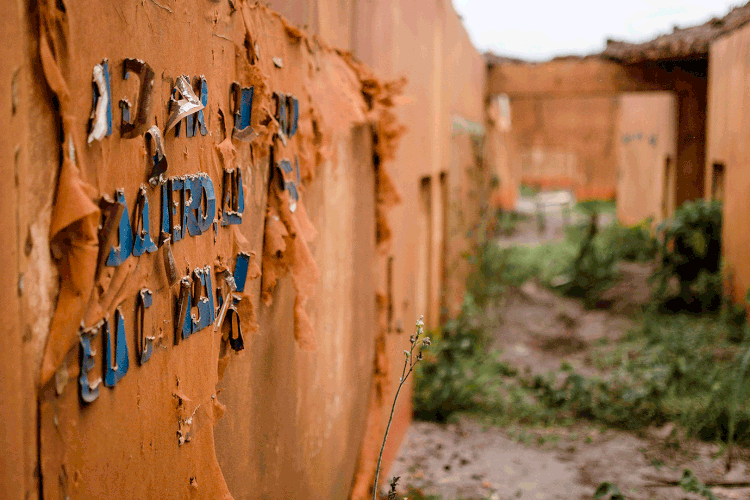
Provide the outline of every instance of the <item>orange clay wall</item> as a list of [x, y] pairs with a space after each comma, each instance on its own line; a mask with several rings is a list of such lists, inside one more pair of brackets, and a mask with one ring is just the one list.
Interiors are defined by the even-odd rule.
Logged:
[[0, 142], [4, 226], [1, 274], [13, 291], [2, 306], [0, 401], [0, 490], [3, 498], [93, 499], [136, 498], [252, 499], [257, 498], [347, 498], [352, 490], [366, 428], [372, 382], [382, 376], [385, 310], [378, 297], [381, 262], [391, 233], [386, 210], [397, 201], [389, 174], [400, 128], [392, 111], [396, 87], [383, 84], [368, 68], [305, 34], [268, 8], [247, 2], [105, 2], [88, 0], [0, 4], [3, 64], [0, 70], [2, 132]]
[[516, 161], [520, 163], [521, 183], [548, 189], [573, 189], [578, 199], [613, 199], [616, 191], [617, 173], [616, 149], [614, 141], [617, 111], [617, 96], [613, 94], [608, 96], [576, 97], [515, 98], [511, 102], [513, 134], [517, 149]]
[[750, 239], [747, 229], [750, 212], [747, 201], [750, 194], [750, 172], [747, 165], [750, 160], [750, 146], [746, 140], [737, 140], [737, 132], [746, 130], [750, 121], [750, 102], [746, 87], [750, 81], [750, 69], [746, 55], [750, 47], [750, 27], [746, 26], [718, 40], [711, 45], [709, 60], [708, 116], [705, 189], [706, 197], [710, 199], [713, 189], [713, 167], [715, 163], [723, 164], [724, 168], [723, 183], [723, 219], [732, 222], [723, 224], [722, 247], [725, 270], [729, 291], [738, 303], [742, 303], [750, 284], [750, 262], [748, 251]]
[[677, 101], [674, 93], [665, 91], [623, 93], [619, 99], [619, 116], [617, 126], [616, 141], [619, 171], [617, 209], [618, 220], [625, 225], [635, 225], [651, 217], [656, 224], [673, 213], [674, 207]]
[[619, 92], [642, 89], [642, 84], [633, 78], [627, 69], [618, 64], [594, 57], [581, 58], [562, 58], [543, 63], [491, 63], [488, 75], [488, 93], [493, 94], [507, 94], [511, 104], [511, 136], [514, 152], [510, 155], [511, 171], [519, 174], [521, 183], [545, 189], [573, 189], [579, 199], [611, 199], [615, 197], [617, 181], [617, 164], [615, 136]]
[[[396, 115], [405, 128], [390, 171], [402, 202], [391, 211], [392, 243], [385, 253], [385, 267], [380, 269], [379, 301], [387, 312], [384, 326], [383, 363], [371, 394], [372, 408], [377, 408], [377, 415], [370, 414], [366, 442], [360, 458], [360, 473], [352, 495], [356, 498], [367, 498], [390, 404], [396, 387], [404, 349], [418, 317], [423, 314], [428, 328], [438, 328], [442, 319], [455, 315], [460, 309], [468, 267], [464, 256], [481, 236], [491, 198], [500, 199], [500, 192], [490, 192], [487, 186], [493, 176], [500, 177], [499, 167], [506, 158], [505, 142], [498, 138], [495, 123], [488, 120], [485, 86], [486, 66], [483, 58], [473, 46], [449, 0], [386, 0], [374, 2], [302, 1], [273, 0], [270, 4], [300, 26], [306, 26], [327, 42], [351, 53], [386, 79], [406, 79], [403, 91], [397, 102]], [[384, 459], [384, 471], [388, 470], [411, 419], [411, 388], [410, 384], [401, 394]]]
[[[112, 498], [113, 492], [137, 499], [169, 494], [187, 498], [361, 498], [370, 495], [373, 472], [403, 350], [420, 314], [432, 329], [461, 306], [466, 269], [462, 254], [480, 239], [490, 196], [487, 185], [506, 153], [500, 142], [487, 145], [497, 123], [486, 116], [485, 61], [473, 48], [450, 2], [271, 2], [270, 9], [248, 1], [180, 3], [169, 0], [112, 4], [89, 0], [2, 5], [5, 62], [0, 74], [4, 100], [3, 169], [3, 215], [13, 223], [4, 230], [4, 278], [19, 289], [4, 305], [2, 404], [4, 414], [0, 486], [8, 498]], [[108, 266], [110, 255], [125, 256], [119, 230], [127, 220], [146, 245], [142, 209], [147, 199], [153, 250]], [[403, 390], [384, 460], [384, 476], [411, 421], [411, 386]], [[209, 294], [219, 316], [218, 299], [230, 297], [238, 313], [216, 328], [203, 325]], [[182, 74], [201, 100], [201, 74], [206, 79], [203, 132], [193, 102], [174, 89]], [[217, 213], [215, 226], [167, 243], [159, 235], [165, 212], [170, 238]], [[227, 277], [236, 272], [238, 255], [248, 258], [247, 287], [230, 295]], [[94, 91], [92, 69], [106, 60], [109, 102]], [[87, 138], [109, 104], [113, 132]], [[291, 96], [297, 101], [297, 129], [291, 134], [292, 110], [282, 120], [281, 99], [291, 107]], [[247, 129], [238, 102], [253, 88]], [[149, 172], [164, 159], [168, 169], [149, 183]], [[122, 136], [121, 119], [135, 124], [129, 137]], [[208, 185], [214, 185], [215, 212], [210, 211]], [[190, 106], [192, 122], [175, 111]], [[129, 79], [123, 78], [125, 61], [131, 59]], [[238, 325], [245, 347], [238, 350]], [[245, 203], [237, 222], [238, 199]]]
[[624, 92], [663, 90], [674, 92], [677, 99], [676, 120], [677, 126], [675, 200], [676, 205], [703, 195], [703, 168], [705, 148], [706, 106], [706, 75], [705, 60], [690, 62], [650, 62], [629, 66], [595, 57], [578, 58], [570, 57], [537, 64], [507, 62], [490, 64], [488, 76], [488, 93], [493, 94], [506, 93], [511, 99], [513, 150], [511, 162], [521, 163], [514, 171], [521, 171], [521, 182], [544, 188], [574, 188], [579, 199], [609, 199], [632, 194], [617, 192], [618, 164], [616, 142], [618, 95]]

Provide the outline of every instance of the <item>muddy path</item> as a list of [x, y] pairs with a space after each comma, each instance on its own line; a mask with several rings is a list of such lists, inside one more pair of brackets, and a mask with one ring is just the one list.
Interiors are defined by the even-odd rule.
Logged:
[[[442, 424], [414, 421], [388, 477], [401, 476], [399, 491], [405, 495], [413, 488], [425, 495], [437, 495], [444, 499], [592, 499], [597, 486], [605, 481], [617, 484], [626, 498], [634, 500], [700, 498], [668, 483], [678, 480], [686, 467], [704, 482], [723, 483], [750, 483], [750, 453], [746, 450], [739, 452], [730, 471], [726, 472], [726, 455], [718, 444], [696, 441], [678, 431], [672, 424], [635, 433], [610, 429], [591, 422], [576, 421], [567, 426], [538, 428], [515, 425], [499, 427], [461, 416], [457, 423]], [[606, 310], [586, 310], [580, 301], [563, 297], [532, 281], [508, 291], [497, 311], [498, 318], [493, 333], [493, 348], [501, 351], [500, 358], [529, 374], [542, 374], [559, 369], [563, 360], [585, 375], [604, 375], [605, 371], [597, 361], [602, 346], [613, 345], [635, 325], [633, 318], [650, 297], [648, 278], [652, 270], [647, 264], [620, 263], [621, 280], [605, 295], [610, 305]], [[721, 499], [750, 499], [750, 487], [712, 487], [714, 495]]]
[[[425, 495], [438, 495], [444, 499], [524, 499], [545, 500], [592, 499], [597, 486], [605, 481], [617, 484], [626, 498], [640, 500], [658, 499], [671, 500], [699, 498], [667, 483], [679, 479], [684, 468], [688, 468], [704, 481], [726, 482], [747, 482], [750, 477], [750, 467], [744, 462], [737, 463], [728, 474], [723, 473], [725, 462], [717, 444], [682, 442], [678, 451], [670, 447], [669, 435], [672, 428], [653, 429], [640, 436], [626, 432], [580, 425], [564, 428], [547, 428], [542, 430], [506, 429], [485, 425], [469, 419], [462, 419], [459, 423], [443, 425], [426, 422], [415, 422], [411, 427], [390, 475], [401, 476], [400, 489], [405, 496], [413, 488]], [[750, 499], [750, 488], [722, 487], [712, 487], [714, 495], [721, 499]]]
[[[401, 490], [405, 495], [412, 487], [427, 495], [439, 495], [444, 499], [591, 499], [598, 485], [605, 481], [619, 485], [626, 498], [634, 500], [700, 498], [664, 483], [678, 480], [684, 468], [688, 468], [704, 481], [725, 482], [750, 482], [750, 463], [744, 451], [729, 473], [725, 473], [726, 456], [717, 444], [694, 441], [679, 435], [671, 424], [637, 433], [609, 429], [593, 423], [578, 421], [569, 426], [533, 428], [516, 425], [500, 428], [463, 416], [459, 422], [445, 425], [418, 421], [413, 423], [389, 476], [401, 476]], [[648, 268], [641, 264], [625, 264], [621, 269], [623, 278], [609, 293], [613, 305], [607, 310], [586, 310], [578, 301], [562, 297], [532, 282], [509, 292], [502, 307], [502, 320], [494, 332], [494, 347], [502, 350], [501, 358], [530, 373], [545, 373], [559, 368], [563, 360], [588, 376], [602, 374], [595, 361], [596, 347], [604, 342], [615, 342], [633, 326], [628, 316], [637, 305], [648, 299]], [[750, 498], [750, 487], [712, 488], [719, 499]]]

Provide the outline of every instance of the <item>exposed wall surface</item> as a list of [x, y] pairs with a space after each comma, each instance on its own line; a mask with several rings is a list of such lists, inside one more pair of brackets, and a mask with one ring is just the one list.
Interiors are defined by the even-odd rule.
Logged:
[[619, 92], [648, 88], [639, 75], [618, 64], [594, 57], [581, 58], [562, 58], [539, 64], [506, 62], [490, 64], [488, 72], [488, 91], [492, 94], [508, 94], [511, 107], [511, 136], [514, 147], [510, 160], [513, 172], [520, 172], [520, 182], [546, 189], [564, 188], [575, 190], [578, 198], [611, 199], [615, 197], [617, 181], [617, 165], [615, 135]]
[[384, 308], [377, 305], [389, 228], [383, 209], [395, 201], [387, 167], [400, 129], [390, 109], [398, 86], [384, 85], [361, 64], [313, 40], [267, 8], [245, 2], [147, 2], [113, 3], [91, 0], [2, 5], [4, 39], [17, 41], [0, 49], [6, 63], [0, 73], [5, 130], [0, 141], [5, 220], [2, 276], [15, 290], [3, 307], [0, 446], [2, 498], [106, 499], [117, 498], [346, 498], [351, 491], [363, 441], [373, 382], [383, 376]]
[[688, 200], [703, 196], [703, 169], [705, 140], [706, 74], [705, 60], [686, 62], [645, 62], [635, 65], [624, 65], [598, 57], [563, 58], [537, 64], [501, 61], [490, 62], [487, 91], [491, 94], [505, 93], [511, 98], [513, 150], [511, 162], [519, 162], [522, 182], [545, 188], [573, 187], [579, 199], [617, 197], [617, 156], [615, 139], [619, 93], [667, 90], [677, 94], [677, 134], [675, 202], [677, 206]]
[[576, 57], [559, 58], [543, 63], [490, 61], [487, 87], [490, 94], [506, 93], [511, 97], [524, 96], [552, 96], [550, 97], [602, 94], [608, 95], [614, 92], [623, 92], [643, 90], [645, 83], [638, 72], [629, 67], [598, 57], [593, 56], [584, 58]]
[[620, 222], [627, 225], [637, 224], [650, 217], [656, 222], [672, 214], [674, 207], [676, 134], [677, 106], [674, 93], [663, 91], [655, 92], [625, 93], [619, 97], [619, 117], [616, 137], [617, 145], [619, 174], [617, 206], [617, 215]]
[[548, 188], [573, 188], [579, 199], [591, 198], [612, 199], [615, 195], [617, 179], [615, 132], [618, 100], [615, 93], [609, 95], [576, 97], [520, 97], [511, 99], [512, 132], [516, 148], [515, 161], [520, 162], [521, 179], [522, 183]]
[[[711, 44], [709, 59], [708, 115], [705, 188], [706, 197], [711, 197], [714, 180], [723, 185], [723, 219], [732, 222], [723, 224], [722, 245], [723, 260], [730, 292], [738, 303], [743, 303], [750, 284], [750, 234], [747, 230], [750, 213], [748, 202], [750, 195], [750, 144], [743, 138], [743, 134], [750, 126], [750, 102], [748, 92], [750, 81], [750, 66], [747, 56], [750, 46], [750, 27], [747, 26]], [[723, 176], [713, 176], [714, 164], [723, 165]]]

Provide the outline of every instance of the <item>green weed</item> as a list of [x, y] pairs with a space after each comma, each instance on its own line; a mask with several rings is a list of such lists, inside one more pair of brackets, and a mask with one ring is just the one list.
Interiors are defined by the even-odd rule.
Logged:
[[750, 382], [745, 376], [750, 358], [744, 351], [726, 340], [726, 327], [710, 318], [646, 315], [639, 331], [633, 334], [638, 340], [639, 349], [628, 349], [625, 355], [615, 356], [609, 367], [612, 371], [605, 377], [586, 377], [567, 367], [560, 368], [565, 377], [559, 384], [556, 372], [526, 380], [526, 386], [538, 402], [564, 415], [598, 421], [618, 428], [635, 429], [671, 421], [678, 423], [689, 432], [707, 440], [734, 440], [745, 445], [750, 444], [750, 407], [741, 403], [750, 399]]

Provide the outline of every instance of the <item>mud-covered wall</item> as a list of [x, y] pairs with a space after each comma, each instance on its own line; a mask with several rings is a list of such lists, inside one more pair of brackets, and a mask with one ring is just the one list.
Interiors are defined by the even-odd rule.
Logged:
[[656, 223], [671, 215], [674, 209], [676, 132], [677, 106], [676, 97], [673, 92], [657, 91], [653, 92], [625, 93], [619, 97], [619, 114], [616, 138], [619, 170], [617, 210], [617, 217], [620, 222], [627, 225], [635, 225], [650, 217]]
[[[389, 312], [387, 325], [387, 352], [392, 364], [386, 383], [379, 416], [381, 431], [372, 434], [369, 454], [363, 449], [363, 470], [365, 478], [368, 468], [365, 464], [374, 462], [397, 382], [404, 350], [417, 317], [424, 315], [428, 328], [436, 328], [447, 316], [455, 316], [462, 302], [467, 269], [464, 254], [478, 240], [490, 195], [481, 191], [497, 165], [487, 151], [486, 98], [485, 88], [486, 68], [484, 60], [472, 44], [449, 0], [388, 0], [375, 2], [358, 2], [354, 17], [356, 21], [352, 51], [386, 79], [405, 78], [406, 82], [396, 113], [405, 129], [392, 169], [393, 177], [403, 202], [391, 212], [393, 241], [386, 255], [391, 267], [386, 270], [389, 285], [383, 296]], [[411, 386], [401, 393], [384, 458], [384, 471], [388, 470], [411, 419]], [[356, 495], [367, 491], [365, 479], [355, 489]], [[495, 156], [502, 157], [501, 148]]]
[[746, 56], [750, 48], [750, 27], [744, 27], [716, 41], [711, 45], [709, 57], [708, 112], [705, 189], [706, 197], [711, 198], [714, 193], [723, 192], [723, 219], [728, 222], [723, 225], [722, 244], [723, 260], [729, 292], [738, 303], [743, 303], [750, 284], [750, 263], [747, 250], [750, 246], [750, 235], [747, 230], [747, 222], [750, 218], [750, 211], [747, 201], [750, 194], [750, 172], [747, 167], [750, 160], [750, 144], [741, 138], [741, 131], [747, 130], [750, 123], [750, 102], [747, 90], [750, 83], [750, 66]]
[[[330, 0], [302, 1], [273, 0], [270, 4], [300, 26], [308, 26], [324, 40], [350, 52], [386, 79], [404, 79], [403, 95], [398, 99], [395, 113], [404, 130], [399, 149], [395, 151], [392, 176], [402, 202], [391, 211], [392, 242], [383, 251], [384, 261], [379, 273], [386, 278], [378, 292], [381, 306], [385, 313], [381, 327], [384, 334], [377, 348], [382, 354], [376, 381], [371, 392], [372, 409], [368, 421], [368, 436], [360, 458], [360, 472], [353, 494], [355, 498], [367, 497], [391, 401], [396, 387], [402, 354], [417, 318], [423, 314], [428, 328], [436, 328], [445, 317], [454, 316], [460, 309], [468, 266], [464, 256], [481, 236], [490, 200], [501, 196], [487, 188], [492, 176], [501, 177], [506, 143], [495, 133], [498, 123], [488, 120], [486, 92], [486, 64], [471, 42], [449, 0], [387, 0], [375, 2], [341, 2]], [[384, 459], [384, 471], [388, 470], [409, 423], [411, 410], [411, 386], [407, 386], [401, 394]]]
[[647, 88], [639, 78], [622, 65], [594, 57], [581, 58], [562, 58], [543, 63], [491, 62], [488, 74], [488, 93], [493, 94], [506, 94], [510, 97], [512, 153], [510, 157], [511, 171], [520, 173], [522, 183], [543, 188], [563, 188], [574, 189], [579, 199], [610, 199], [615, 197], [617, 181], [616, 131], [618, 102], [617, 93]]
[[579, 199], [611, 199], [615, 197], [617, 178], [617, 165], [615, 135], [618, 100], [615, 93], [607, 96], [579, 97], [546, 97], [516, 98], [511, 100], [512, 120], [512, 133], [518, 150], [514, 161], [520, 162], [521, 183], [548, 189], [561, 188], [574, 189]]
[[5, 305], [2, 339], [2, 489], [5, 498], [260, 498], [264, 497], [345, 498], [350, 494], [365, 432], [370, 390], [383, 356], [377, 352], [381, 248], [388, 243], [387, 208], [397, 201], [387, 172], [400, 129], [390, 109], [398, 87], [381, 83], [365, 66], [304, 34], [268, 8], [246, 2], [109, 2], [71, 0], [2, 7], [4, 45], [2, 157], [6, 252], [2, 275], [16, 291]]
[[555, 59], [545, 63], [491, 62], [488, 75], [488, 93], [507, 93], [511, 100], [512, 131], [515, 147], [510, 160], [520, 163], [522, 182], [545, 187], [574, 187], [579, 198], [610, 198], [632, 195], [617, 192], [618, 164], [616, 144], [617, 114], [618, 106], [617, 97], [620, 93], [662, 90], [675, 92], [677, 99], [677, 128], [675, 202], [677, 206], [688, 200], [702, 196], [706, 117], [706, 61], [650, 61], [635, 65], [624, 65], [597, 57]]

